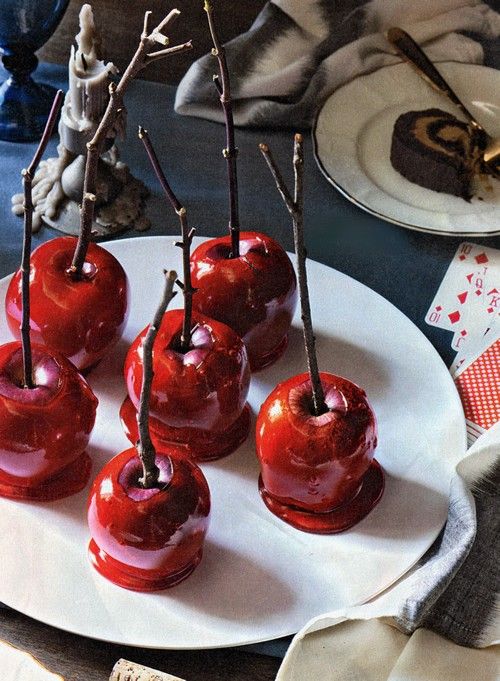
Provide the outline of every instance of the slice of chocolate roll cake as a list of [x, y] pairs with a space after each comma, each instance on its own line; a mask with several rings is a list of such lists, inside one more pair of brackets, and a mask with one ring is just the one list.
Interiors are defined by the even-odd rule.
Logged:
[[486, 172], [482, 156], [486, 143], [485, 135], [446, 111], [435, 108], [422, 111], [410, 111], [399, 116], [395, 123], [392, 138], [390, 159], [393, 167], [408, 180], [426, 188], [455, 195], [470, 201], [472, 194], [471, 183], [474, 176]]

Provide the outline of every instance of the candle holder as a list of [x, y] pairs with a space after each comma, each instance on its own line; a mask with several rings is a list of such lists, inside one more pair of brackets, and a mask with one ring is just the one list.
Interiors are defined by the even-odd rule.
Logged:
[[[75, 38], [76, 46], [71, 46], [69, 62], [69, 86], [61, 112], [58, 131], [60, 141], [57, 149], [58, 155], [41, 163], [34, 180], [33, 204], [33, 232], [38, 231], [43, 223], [67, 234], [78, 235], [80, 230], [80, 206], [82, 201], [87, 151], [87, 145], [93, 138], [109, 101], [109, 86], [118, 71], [113, 63], [103, 61], [100, 55], [101, 39], [95, 25], [91, 6], [84, 3], [79, 14], [80, 30]], [[133, 177], [128, 168], [119, 158], [119, 153], [114, 141], [118, 137], [124, 137], [126, 128], [126, 111], [124, 107], [114, 126], [109, 132], [98, 166], [96, 202], [92, 229], [93, 239], [106, 238], [131, 227], [141, 231], [149, 228], [149, 222], [143, 214], [144, 204], [148, 191], [141, 181]], [[12, 211], [17, 215], [23, 215], [23, 194], [17, 194], [12, 197]]]
[[3, 65], [10, 75], [0, 88], [0, 140], [20, 142], [38, 140], [43, 131], [55, 94], [55, 89], [48, 85], [36, 83], [30, 75], [37, 68], [38, 60], [34, 53], [50, 38], [60, 21], [70, 0], [0, 0], [0, 50]]

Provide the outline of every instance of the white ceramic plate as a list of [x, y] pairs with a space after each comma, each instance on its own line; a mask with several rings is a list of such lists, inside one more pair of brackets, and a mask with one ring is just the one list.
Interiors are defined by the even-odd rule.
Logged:
[[[41, 504], [0, 500], [0, 600], [40, 621], [89, 637], [146, 647], [171, 648], [207, 648], [252, 643], [294, 633], [314, 615], [369, 599], [392, 583], [415, 563], [436, 537], [446, 517], [448, 489], [452, 468], [465, 451], [465, 432], [462, 408], [449, 372], [425, 337], [403, 314], [367, 287], [323, 265], [309, 261], [311, 297], [321, 368], [344, 375], [365, 387], [380, 422], [377, 457], [386, 470], [386, 491], [378, 507], [356, 527], [340, 535], [319, 536], [298, 532], [272, 515], [261, 501], [257, 487], [258, 468], [252, 435], [238, 451], [224, 460], [203, 465], [212, 492], [213, 512], [203, 561], [188, 580], [174, 588], [153, 594], [138, 594], [114, 586], [92, 569], [87, 558], [88, 532], [85, 509], [88, 490], [63, 501]], [[145, 237], [112, 242], [105, 246], [119, 258], [130, 278], [132, 293], [131, 315], [123, 339], [114, 355], [91, 373], [89, 380], [99, 399], [98, 419], [89, 450], [97, 470], [112, 456], [129, 445], [119, 425], [118, 408], [125, 394], [121, 368], [127, 346], [152, 317], [162, 288], [164, 266], [181, 271], [180, 252], [167, 237]], [[253, 377], [249, 401], [255, 415], [266, 396], [280, 380], [304, 370], [305, 364], [297, 315], [287, 352], [277, 364]], [[6, 324], [0, 320], [0, 342], [10, 339]], [[7, 279], [0, 281], [0, 296], [4, 297]]]
[[[400, 114], [413, 110], [421, 110], [436, 107], [457, 115], [457, 111], [445, 97], [434, 91], [406, 64], [402, 63], [380, 69], [371, 74], [357, 78], [339, 89], [328, 98], [318, 114], [313, 130], [315, 156], [322, 173], [341, 193], [358, 206], [368, 212], [405, 227], [433, 233], [461, 236], [484, 236], [500, 234], [500, 180], [490, 179], [487, 187], [478, 184], [479, 195], [468, 202], [461, 198], [427, 189], [408, 181], [393, 168], [390, 161], [390, 150], [393, 125]], [[448, 62], [436, 64], [444, 77], [490, 134], [500, 137], [500, 71], [482, 66]]]

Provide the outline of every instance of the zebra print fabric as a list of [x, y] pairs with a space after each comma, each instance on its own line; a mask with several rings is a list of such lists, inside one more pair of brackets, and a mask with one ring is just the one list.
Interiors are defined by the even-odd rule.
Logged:
[[[351, 79], [397, 61], [383, 35], [390, 26], [401, 25], [420, 43], [434, 61], [450, 60], [471, 63], [483, 63], [482, 41], [495, 40], [500, 34], [500, 14], [493, 9], [498, 0], [489, 0], [491, 5], [477, 0], [362, 0], [273, 0], [267, 3], [249, 30], [226, 44], [226, 54], [230, 71], [235, 124], [242, 126], [262, 126], [306, 128], [311, 125], [317, 109], [330, 93]], [[223, 121], [218, 95], [212, 82], [212, 75], [217, 72], [217, 60], [209, 53], [193, 64], [179, 85], [175, 105], [177, 113]]]

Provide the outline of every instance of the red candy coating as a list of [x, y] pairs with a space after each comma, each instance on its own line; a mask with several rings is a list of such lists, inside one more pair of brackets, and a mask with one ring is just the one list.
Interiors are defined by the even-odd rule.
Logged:
[[[240, 416], [227, 430], [221, 433], [206, 431], [199, 429], [192, 429], [188, 432], [184, 429], [174, 429], [164, 426], [161, 422], [150, 419], [149, 424], [151, 441], [156, 449], [163, 449], [174, 442], [180, 447], [185, 448], [185, 454], [194, 460], [200, 462], [220, 459], [232, 453], [245, 441], [248, 436], [250, 425], [250, 408], [246, 404]], [[132, 443], [136, 443], [139, 438], [137, 419], [137, 411], [128, 396], [123, 402], [120, 409], [120, 417], [126, 436]]]
[[[159, 444], [170, 442], [186, 446], [191, 456], [199, 460], [216, 459], [234, 450], [247, 436], [249, 424], [248, 410], [245, 405], [249, 387], [250, 375], [246, 350], [240, 338], [226, 325], [194, 313], [192, 323], [198, 325], [192, 336], [190, 351], [183, 353], [178, 349], [183, 317], [183, 310], [169, 310], [165, 314], [153, 346], [153, 378], [150, 405], [150, 424], [153, 441]], [[142, 349], [147, 327], [138, 336], [132, 344], [126, 358], [124, 371], [128, 394], [134, 408], [138, 409], [143, 376]], [[127, 401], [122, 407], [122, 417], [128, 437], [136, 438], [135, 416]]]
[[355, 524], [370, 511], [380, 498], [383, 488], [383, 477], [379, 464], [372, 463], [377, 440], [377, 433], [375, 417], [363, 390], [348, 380], [331, 374], [320, 373], [328, 412], [314, 417], [312, 410], [312, 393], [309, 375], [305, 373], [286, 380], [277, 386], [262, 405], [256, 424], [256, 447], [261, 466], [260, 488], [262, 497], [271, 510], [288, 522], [306, 531], [327, 533], [340, 531]]
[[210, 500], [209, 488], [201, 469], [173, 447], [156, 455], [156, 462], [160, 469], [159, 485], [151, 489], [144, 489], [139, 482], [143, 469], [134, 447], [120, 453], [105, 465], [93, 483], [88, 502], [88, 521], [92, 539], [89, 548], [91, 561], [99, 572], [119, 586], [138, 591], [151, 591], [172, 586], [186, 578], [201, 560], [203, 545], [209, 522]]
[[90, 470], [88, 456], [84, 453], [95, 421], [97, 399], [84, 379], [67, 359], [60, 355], [50, 353], [42, 346], [32, 345], [34, 389], [23, 388], [23, 367], [21, 343], [16, 341], [0, 346], [0, 494], [7, 497], [46, 500], [60, 498], [80, 490], [86, 483]]
[[193, 305], [200, 313], [227, 324], [242, 338], [246, 346], [252, 371], [261, 369], [273, 363], [286, 350], [287, 338], [297, 301], [297, 292], [295, 272], [288, 256], [281, 246], [269, 236], [255, 232], [242, 232], [240, 238], [240, 258], [229, 258], [231, 243], [229, 236], [208, 240], [197, 247], [191, 256], [191, 271], [192, 283], [198, 290], [193, 298]]
[[[127, 318], [128, 288], [126, 275], [121, 265], [111, 253], [94, 243], [89, 244], [82, 280], [74, 280], [67, 272], [74, 254], [76, 239], [72, 237], [58, 237], [38, 246], [31, 255], [30, 294], [30, 321], [32, 341], [46, 346], [49, 350], [63, 354], [81, 371], [90, 369], [106, 355], [120, 338]], [[22, 313], [21, 273], [19, 269], [12, 277], [6, 295], [5, 308], [8, 325], [14, 336], [19, 339]]]

